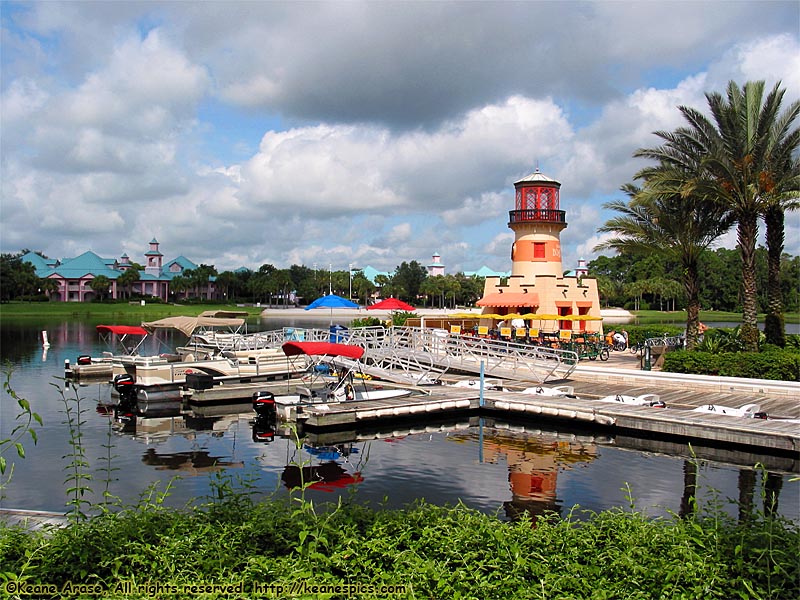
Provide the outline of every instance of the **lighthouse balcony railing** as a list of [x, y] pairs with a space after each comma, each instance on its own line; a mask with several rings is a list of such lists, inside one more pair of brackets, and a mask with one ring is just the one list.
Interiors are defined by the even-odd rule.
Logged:
[[509, 219], [510, 223], [531, 222], [547, 222], [566, 223], [565, 215], [565, 211], [548, 209], [526, 209], [524, 210], [515, 210], [509, 211]]

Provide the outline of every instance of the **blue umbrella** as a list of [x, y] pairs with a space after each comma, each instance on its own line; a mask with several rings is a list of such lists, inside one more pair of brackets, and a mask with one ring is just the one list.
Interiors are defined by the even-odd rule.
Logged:
[[333, 309], [335, 308], [358, 309], [359, 305], [337, 295], [331, 294], [319, 298], [314, 301], [304, 309], [307, 310], [322, 308], [330, 308], [330, 324], [333, 325]]
[[305, 308], [305, 310], [309, 310], [319, 308], [359, 308], [359, 305], [337, 295], [331, 294], [317, 299]]

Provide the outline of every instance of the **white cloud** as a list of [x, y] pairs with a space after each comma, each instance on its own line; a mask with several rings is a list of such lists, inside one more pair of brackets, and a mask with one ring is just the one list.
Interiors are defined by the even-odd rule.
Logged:
[[[508, 269], [512, 233], [506, 228], [506, 213], [513, 208], [513, 182], [536, 168], [562, 182], [562, 205], [570, 225], [561, 236], [565, 269], [579, 256], [590, 257], [597, 229], [609, 216], [599, 207], [645, 163], [630, 156], [636, 148], [659, 144], [652, 131], [681, 125], [677, 104], [705, 107], [704, 91], [723, 88], [728, 79], [783, 79], [789, 102], [800, 90], [798, 40], [786, 17], [799, 13], [795, 3], [770, 3], [770, 12], [750, 5], [624, 3], [476, 5], [471, 13], [447, 4], [320, 5], [312, 14], [297, 5], [230, 3], [220, 12], [211, 3], [33, 4], [5, 19], [2, 93], [2, 250], [30, 247], [55, 255], [89, 240], [99, 252], [117, 256], [122, 248], [135, 258], [155, 234], [165, 250], [224, 268], [333, 261], [339, 269], [353, 261], [390, 270], [405, 259], [426, 262], [435, 250], [449, 267]], [[507, 22], [524, 22], [532, 14], [553, 24], [535, 35], [509, 39]], [[787, 218], [787, 250], [793, 253], [797, 230]], [[243, 160], [229, 158], [259, 140], [258, 149]], [[260, 124], [267, 119], [284, 125], [273, 130]]]

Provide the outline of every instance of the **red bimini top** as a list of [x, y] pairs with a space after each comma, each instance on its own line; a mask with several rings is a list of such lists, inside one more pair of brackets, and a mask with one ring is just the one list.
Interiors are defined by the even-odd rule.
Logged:
[[147, 336], [148, 332], [141, 327], [137, 326], [113, 325], [97, 325], [96, 328], [98, 332], [111, 333], [119, 335], [134, 335]]
[[301, 342], [292, 341], [283, 343], [282, 348], [286, 356], [295, 356], [303, 354], [311, 356], [340, 356], [355, 359], [360, 359], [364, 353], [364, 348], [357, 346], [325, 342]]

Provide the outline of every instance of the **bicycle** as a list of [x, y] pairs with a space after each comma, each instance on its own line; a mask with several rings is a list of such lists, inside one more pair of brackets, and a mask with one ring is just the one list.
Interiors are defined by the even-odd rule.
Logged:
[[629, 347], [629, 351], [633, 354], [641, 353], [644, 349], [646, 344], [642, 341], [635, 344], [631, 344]]

